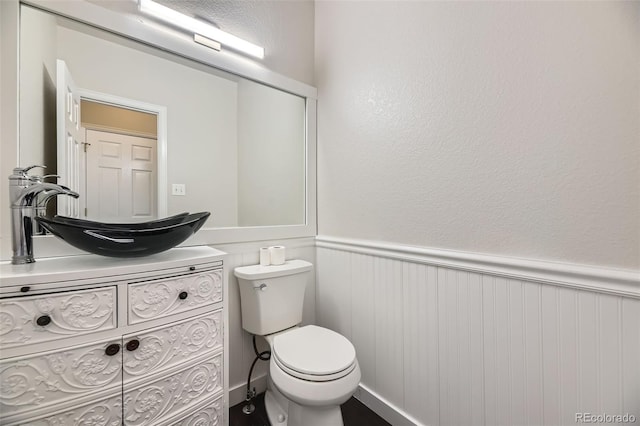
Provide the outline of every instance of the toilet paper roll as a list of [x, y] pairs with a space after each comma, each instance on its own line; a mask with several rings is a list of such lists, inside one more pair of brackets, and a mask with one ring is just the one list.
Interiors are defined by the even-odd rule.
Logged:
[[263, 266], [267, 266], [271, 264], [270, 250], [269, 247], [262, 247], [259, 252], [260, 256], [260, 265]]
[[283, 246], [273, 246], [269, 248], [270, 258], [271, 265], [281, 265], [285, 263], [285, 247]]

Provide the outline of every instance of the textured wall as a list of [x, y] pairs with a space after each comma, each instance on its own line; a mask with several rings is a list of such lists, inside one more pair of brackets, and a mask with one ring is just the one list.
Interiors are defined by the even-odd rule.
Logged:
[[640, 267], [640, 183], [640, 2], [316, 2], [316, 84], [319, 90], [318, 119], [318, 213], [320, 234], [530, 258], [627, 268]]

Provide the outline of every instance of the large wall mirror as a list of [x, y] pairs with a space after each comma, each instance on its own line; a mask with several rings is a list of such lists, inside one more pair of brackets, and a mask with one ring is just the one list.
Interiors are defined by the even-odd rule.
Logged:
[[62, 183], [82, 193], [78, 203], [57, 206], [58, 213], [111, 222], [144, 220], [183, 212], [212, 211], [205, 228], [222, 228], [303, 225], [307, 222], [307, 99], [204, 64], [56, 14], [23, 4], [20, 8], [20, 128], [19, 157], [21, 165], [46, 164], [46, 174], [61, 174]]

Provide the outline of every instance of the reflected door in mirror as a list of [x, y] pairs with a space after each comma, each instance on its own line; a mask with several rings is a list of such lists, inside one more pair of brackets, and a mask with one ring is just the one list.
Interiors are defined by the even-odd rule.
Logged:
[[[58, 59], [56, 63], [57, 71], [57, 86], [56, 105], [57, 127], [57, 173], [60, 178], [60, 183], [82, 194], [81, 181], [81, 176], [83, 172], [82, 163], [80, 159], [85, 133], [80, 124], [80, 98], [79, 91], [67, 66], [63, 60]], [[58, 206], [58, 214], [78, 218], [81, 213], [80, 198], [76, 199], [69, 197], [61, 197], [56, 199]]]
[[87, 130], [87, 217], [93, 220], [109, 222], [136, 221], [146, 221], [155, 218], [157, 214], [156, 209], [156, 176], [157, 172], [156, 155], [156, 143], [154, 139], [93, 130]]

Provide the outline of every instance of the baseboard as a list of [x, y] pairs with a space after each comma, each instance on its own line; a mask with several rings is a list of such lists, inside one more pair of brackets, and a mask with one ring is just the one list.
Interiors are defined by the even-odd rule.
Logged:
[[428, 426], [419, 422], [408, 414], [362, 384], [360, 384], [356, 390], [354, 397], [357, 399], [393, 426]]
[[[229, 406], [231, 407], [245, 401], [246, 397], [246, 383], [242, 383], [234, 386], [230, 388], [229, 395]], [[264, 392], [266, 390], [267, 382], [267, 374], [263, 374], [263, 375], [253, 378], [251, 382], [251, 388], [255, 388], [257, 394]]]
[[[395, 426], [428, 426], [419, 422], [403, 411], [361, 383], [354, 393], [354, 397], [392, 425]], [[246, 393], [246, 384], [242, 383], [234, 386], [230, 389], [229, 396], [229, 407], [234, 406], [245, 401]], [[258, 394], [265, 391], [267, 384], [267, 373], [252, 379], [252, 388], [255, 388]]]

